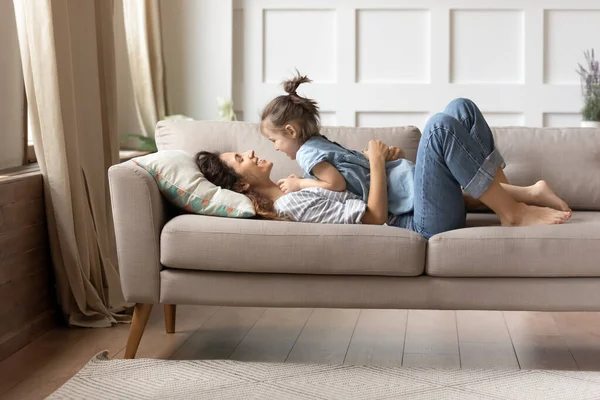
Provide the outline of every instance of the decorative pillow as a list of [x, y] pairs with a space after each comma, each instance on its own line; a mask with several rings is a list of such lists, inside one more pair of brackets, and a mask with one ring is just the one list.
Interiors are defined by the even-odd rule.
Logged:
[[162, 194], [172, 203], [176, 206], [192, 213], [207, 215], [240, 218], [248, 218], [255, 216], [255, 210], [250, 199], [243, 195], [214, 185], [205, 178], [198, 168], [193, 157], [183, 151], [177, 150], [167, 150], [132, 159], [132, 161], [150, 173], [156, 181]]

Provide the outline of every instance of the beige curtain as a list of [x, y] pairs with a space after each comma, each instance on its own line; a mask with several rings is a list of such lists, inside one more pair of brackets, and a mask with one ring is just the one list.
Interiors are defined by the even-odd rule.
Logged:
[[158, 0], [123, 0], [124, 22], [128, 56], [133, 86], [137, 115], [145, 137], [154, 137], [155, 124], [165, 117], [167, 111], [165, 93], [164, 73], [162, 53], [160, 20]]
[[128, 320], [128, 316], [120, 314], [126, 307], [119, 280], [107, 176], [107, 168], [118, 161], [118, 139], [116, 129], [116, 98], [113, 29], [112, 22], [113, 0], [14, 0], [23, 70], [36, 154], [44, 179], [47, 216], [52, 256], [57, 282], [58, 299], [69, 325], [93, 327], [109, 326], [116, 322]]

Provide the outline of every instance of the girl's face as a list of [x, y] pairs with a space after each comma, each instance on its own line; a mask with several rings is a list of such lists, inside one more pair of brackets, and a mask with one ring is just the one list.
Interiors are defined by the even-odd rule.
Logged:
[[272, 123], [267, 119], [261, 123], [260, 129], [262, 134], [273, 143], [275, 150], [283, 152], [292, 160], [296, 160], [296, 154], [301, 146], [300, 142], [297, 138], [297, 131], [293, 124], [287, 124], [283, 129], [274, 127]]

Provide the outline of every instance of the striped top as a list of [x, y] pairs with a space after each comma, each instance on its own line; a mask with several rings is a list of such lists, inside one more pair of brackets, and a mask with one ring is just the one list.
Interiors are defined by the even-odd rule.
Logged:
[[338, 224], [360, 224], [366, 210], [366, 204], [361, 197], [354, 194], [348, 191], [340, 192], [333, 191], [321, 188], [312, 187], [295, 192], [289, 193], [281, 197], [274, 202], [274, 208], [280, 216], [287, 216], [291, 221], [302, 222]]

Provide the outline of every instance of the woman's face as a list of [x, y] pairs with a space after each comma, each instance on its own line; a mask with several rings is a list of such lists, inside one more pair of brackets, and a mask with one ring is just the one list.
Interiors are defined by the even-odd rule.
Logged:
[[235, 173], [251, 186], [265, 182], [270, 181], [270, 175], [273, 165], [271, 161], [264, 160], [256, 157], [253, 150], [242, 153], [230, 152], [221, 154], [219, 158], [235, 171]]

